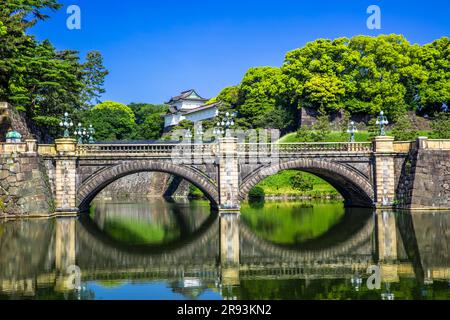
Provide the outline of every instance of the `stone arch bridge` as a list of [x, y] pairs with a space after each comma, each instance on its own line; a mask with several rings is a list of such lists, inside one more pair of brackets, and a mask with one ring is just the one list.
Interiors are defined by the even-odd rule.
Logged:
[[[341, 193], [347, 206], [374, 207], [391, 207], [396, 205], [408, 208], [450, 208], [450, 190], [445, 189], [445, 179], [450, 177], [450, 141], [421, 139], [410, 142], [396, 142], [390, 137], [376, 137], [373, 142], [333, 143], [239, 143], [236, 138], [221, 138], [215, 143], [191, 144], [90, 144], [77, 145], [73, 139], [58, 139], [54, 145], [38, 145], [37, 152], [45, 161], [55, 199], [56, 210], [61, 213], [74, 213], [88, 209], [90, 202], [101, 190], [114, 181], [129, 174], [145, 171], [165, 172], [185, 179], [203, 191], [213, 207], [224, 210], [237, 210], [241, 200], [247, 198], [249, 191], [260, 181], [283, 170], [297, 169], [315, 174], [330, 183]], [[438, 166], [438, 170], [427, 175], [436, 190], [430, 190], [429, 186], [417, 179], [425, 178], [419, 175], [427, 172], [432, 166]], [[435, 194], [423, 193], [421, 189], [441, 194], [440, 203], [435, 202]]]

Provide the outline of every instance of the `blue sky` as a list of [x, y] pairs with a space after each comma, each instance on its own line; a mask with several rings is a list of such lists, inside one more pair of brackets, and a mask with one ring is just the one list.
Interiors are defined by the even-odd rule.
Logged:
[[[328, 1], [278, 0], [274, 1], [254, 0], [186, 0], [182, 1], [166, 0], [59, 0], [65, 6], [60, 10], [50, 14], [50, 19], [35, 26], [31, 31], [40, 40], [48, 38], [59, 49], [78, 49], [83, 55], [90, 50], [100, 50], [105, 57], [105, 65], [110, 72], [105, 84], [107, 90], [102, 99], [126, 103], [135, 102], [147, 102], [160, 103], [183, 90], [193, 88], [207, 98], [215, 96], [223, 87], [238, 84], [247, 69], [254, 66], [281, 66], [285, 53], [318, 38], [333, 38], [361, 34], [372, 35], [396, 33], [403, 34], [412, 43], [424, 44], [450, 33], [450, 0], [340, 0]], [[366, 27], [367, 7], [374, 4], [381, 8], [381, 30], [370, 30]], [[67, 7], [74, 4], [81, 8], [81, 30], [66, 29]]]

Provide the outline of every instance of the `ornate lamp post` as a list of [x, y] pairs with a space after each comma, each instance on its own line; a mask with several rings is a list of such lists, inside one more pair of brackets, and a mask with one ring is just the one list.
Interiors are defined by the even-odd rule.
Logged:
[[66, 113], [65, 111], [64, 116], [59, 124], [59, 125], [61, 128], [65, 128], [64, 133], [64, 138], [69, 138], [70, 136], [69, 129], [74, 125], [72, 121], [67, 112]]
[[361, 287], [363, 281], [361, 277], [357, 274], [351, 278], [351, 283], [355, 291], [359, 291]]
[[188, 129], [185, 135], [186, 140], [191, 141], [192, 137], [192, 133], [190, 129]]
[[[214, 134], [219, 136], [223, 136], [224, 132], [222, 128], [218, 127], [217, 127], [215, 128], [214, 128], [213, 132]], [[220, 126], [220, 123], [217, 123], [217, 126]]]
[[95, 143], [94, 134], [95, 134], [95, 130], [92, 125], [93, 124], [90, 124], [88, 130], [88, 143], [91, 144]]
[[393, 300], [395, 299], [395, 295], [390, 290], [390, 285], [391, 284], [387, 283], [385, 285], [386, 290], [385, 291], [381, 293], [381, 299], [384, 300]]
[[350, 142], [355, 142], [355, 133], [359, 131], [358, 130], [355, 125], [354, 121], [351, 121], [349, 124], [348, 128], [347, 133], [350, 134]]
[[389, 124], [387, 117], [385, 116], [383, 111], [381, 111], [379, 116], [377, 118], [376, 125], [379, 125], [380, 129], [380, 136], [384, 136], [386, 135], [385, 130], [385, 125]]
[[236, 113], [232, 113], [226, 112], [224, 117], [221, 121], [217, 123], [217, 127], [218, 128], [214, 129], [214, 134], [223, 136], [225, 134], [226, 138], [230, 136], [230, 131], [229, 129], [235, 124], [234, 119], [236, 117]]
[[194, 131], [195, 140], [201, 142], [202, 140], [203, 134], [204, 136], [203, 128], [201, 123], [197, 123], [195, 126]]
[[78, 128], [75, 130], [74, 135], [77, 136], [78, 136], [78, 144], [83, 144], [83, 136], [84, 138], [87, 134], [86, 130], [82, 125], [81, 123], [78, 123]]

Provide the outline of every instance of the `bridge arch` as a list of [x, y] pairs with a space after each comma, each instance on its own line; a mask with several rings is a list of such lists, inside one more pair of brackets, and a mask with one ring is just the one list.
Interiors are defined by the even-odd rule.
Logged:
[[358, 217], [357, 225], [352, 227], [349, 231], [348, 223], [345, 219], [335, 226], [328, 232], [318, 239], [310, 241], [316, 245], [326, 238], [330, 231], [342, 237], [338, 242], [331, 244], [326, 244], [320, 248], [315, 248], [310, 246], [306, 243], [299, 246], [289, 246], [276, 244], [262, 238], [256, 234], [244, 223], [240, 223], [240, 234], [243, 247], [247, 246], [248, 250], [241, 252], [242, 260], [251, 261], [251, 255], [255, 253], [260, 254], [267, 258], [272, 257], [280, 257], [284, 259], [290, 259], [298, 261], [324, 261], [341, 257], [354, 255], [371, 256], [371, 252], [372, 248], [371, 239], [375, 225], [375, 221], [372, 214], [366, 215]]
[[374, 203], [374, 188], [371, 182], [364, 176], [356, 170], [342, 164], [330, 161], [317, 160], [306, 158], [289, 161], [275, 165], [263, 167], [251, 174], [242, 181], [240, 188], [240, 195], [241, 199], [246, 199], [251, 189], [264, 179], [285, 170], [295, 169], [311, 173], [323, 179], [332, 185], [344, 198], [347, 206], [373, 207]]
[[95, 198], [96, 195], [108, 185], [116, 180], [128, 175], [141, 172], [162, 172], [172, 174], [181, 177], [199, 188], [205, 195], [214, 207], [218, 206], [219, 198], [216, 185], [212, 180], [194, 168], [186, 166], [175, 165], [169, 162], [153, 161], [140, 160], [138, 161], [131, 161], [107, 168], [95, 174], [80, 185], [77, 189], [77, 202], [78, 208], [82, 211], [87, 210], [91, 201]]

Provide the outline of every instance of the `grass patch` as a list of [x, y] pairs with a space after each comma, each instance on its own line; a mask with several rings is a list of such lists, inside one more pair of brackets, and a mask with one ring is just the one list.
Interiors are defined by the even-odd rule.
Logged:
[[125, 243], [133, 245], [134, 244], [160, 244], [175, 239], [179, 236], [179, 231], [175, 228], [170, 230], [161, 225], [143, 223], [142, 221], [136, 220], [117, 218], [106, 220], [103, 231], [112, 237]]
[[189, 195], [188, 193], [189, 198], [196, 199], [206, 199], [206, 198], [203, 192], [197, 187], [191, 184], [189, 184]]
[[256, 234], [264, 239], [274, 243], [288, 245], [298, 244], [318, 237], [326, 233], [330, 228], [338, 223], [343, 217], [345, 213], [342, 203], [333, 202], [321, 203], [295, 202], [267, 202], [262, 206], [254, 206], [251, 204], [245, 204], [241, 207], [242, 219]]
[[[338, 191], [326, 181], [312, 174], [295, 170], [286, 170], [272, 176], [268, 177], [256, 185], [255, 188], [263, 189], [262, 190], [265, 196], [297, 196], [317, 198], [328, 196], [338, 197], [339, 195]], [[312, 189], [308, 190], [300, 190], [293, 187], [292, 184], [293, 179], [296, 175], [300, 175], [307, 180], [310, 181], [312, 185]]]
[[[323, 141], [328, 142], [349, 142], [349, 135], [343, 133], [339, 131], [332, 131], [326, 135]], [[303, 137], [299, 137], [296, 132], [287, 134], [279, 139], [277, 143], [285, 143], [308, 142], [314, 142], [311, 138], [305, 141]], [[355, 142], [369, 142], [372, 140], [369, 131], [360, 131], [355, 134]], [[420, 136], [432, 137], [431, 131], [423, 130], [419, 130], [421, 131], [416, 131], [416, 138]], [[391, 135], [391, 131], [387, 131], [386, 133], [388, 136]]]

